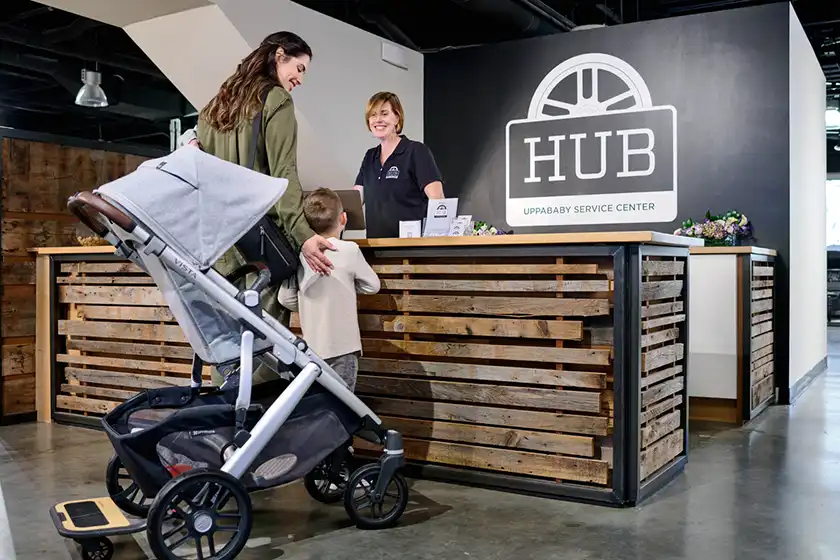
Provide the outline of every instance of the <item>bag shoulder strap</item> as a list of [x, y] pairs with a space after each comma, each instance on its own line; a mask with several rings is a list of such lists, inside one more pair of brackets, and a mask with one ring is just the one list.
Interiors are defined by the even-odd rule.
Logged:
[[254, 119], [252, 123], [252, 128], [251, 145], [248, 163], [248, 168], [254, 171], [257, 149], [257, 145], [261, 128], [264, 106], [269, 92], [267, 91], [261, 95], [261, 107]]

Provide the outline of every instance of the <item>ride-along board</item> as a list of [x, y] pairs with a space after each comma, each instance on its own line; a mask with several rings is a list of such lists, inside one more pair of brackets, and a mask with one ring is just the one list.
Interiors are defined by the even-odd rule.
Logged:
[[88, 560], [109, 560], [113, 555], [113, 545], [107, 537], [135, 533], [145, 529], [146, 523], [145, 519], [129, 520], [109, 496], [63, 502], [51, 507], [50, 514], [59, 534], [63, 537], [72, 539], [81, 545], [83, 559]]

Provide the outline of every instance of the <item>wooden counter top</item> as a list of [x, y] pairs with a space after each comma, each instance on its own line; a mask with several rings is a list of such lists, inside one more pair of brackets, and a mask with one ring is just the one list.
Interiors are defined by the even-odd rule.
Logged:
[[[544, 234], [523, 234], [488, 236], [428, 237], [416, 238], [392, 238], [351, 240], [363, 248], [479, 246], [496, 245], [500, 246], [519, 245], [604, 244], [634, 243], [690, 247], [693, 253], [696, 249], [745, 249], [745, 247], [721, 247], [703, 248], [703, 240], [651, 231], [627, 231], [625, 232], [587, 232]], [[47, 247], [30, 250], [39, 255], [100, 254], [114, 254], [114, 246], [97, 246]]]
[[751, 254], [771, 256], [776, 256], [777, 251], [772, 249], [754, 246], [694, 246], [690, 247], [690, 254]]
[[690, 247], [703, 245], [703, 240], [651, 231], [627, 231], [625, 232], [586, 232], [543, 234], [523, 234], [488, 236], [426, 237], [416, 238], [362, 239], [356, 241], [359, 246], [365, 248], [416, 247], [477, 246], [496, 245], [533, 245], [585, 244], [636, 243]]

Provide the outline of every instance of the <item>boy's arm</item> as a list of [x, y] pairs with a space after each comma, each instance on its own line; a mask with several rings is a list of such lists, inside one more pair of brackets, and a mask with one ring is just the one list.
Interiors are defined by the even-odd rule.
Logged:
[[296, 277], [292, 277], [282, 282], [278, 291], [278, 302], [287, 309], [293, 312], [298, 312], [298, 293]]
[[367, 262], [364, 257], [360, 248], [356, 245], [356, 255], [354, 271], [355, 275], [355, 284], [357, 293], [364, 294], [376, 294], [380, 289], [380, 279]]

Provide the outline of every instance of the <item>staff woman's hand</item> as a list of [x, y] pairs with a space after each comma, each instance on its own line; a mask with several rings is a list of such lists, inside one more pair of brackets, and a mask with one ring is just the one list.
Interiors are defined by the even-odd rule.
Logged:
[[324, 275], [329, 275], [333, 266], [331, 262], [325, 254], [325, 250], [335, 250], [335, 246], [325, 238], [316, 234], [306, 240], [302, 246], [302, 250], [305, 260], [315, 272]]

